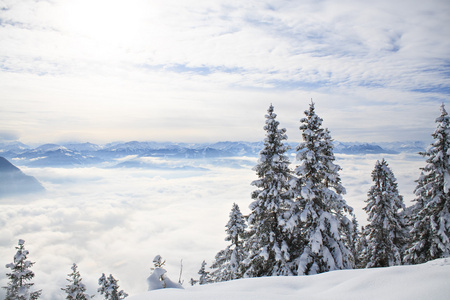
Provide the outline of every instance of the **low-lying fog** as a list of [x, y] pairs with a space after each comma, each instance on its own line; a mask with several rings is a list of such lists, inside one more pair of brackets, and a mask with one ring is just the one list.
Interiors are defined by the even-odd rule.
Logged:
[[[36, 275], [33, 281], [36, 289], [43, 289], [42, 299], [62, 299], [65, 293], [59, 289], [65, 287], [72, 263], [76, 262], [90, 294], [96, 294], [98, 279], [102, 273], [111, 274], [118, 280], [121, 288], [131, 295], [147, 291], [146, 279], [151, 272], [153, 258], [159, 253], [167, 262], [168, 276], [176, 281], [179, 277], [181, 259], [183, 264], [182, 278], [186, 286], [191, 277], [198, 278], [197, 272], [204, 259], [210, 265], [216, 253], [227, 245], [224, 231], [233, 202], [237, 203], [245, 215], [249, 212], [248, 206], [251, 202], [250, 193], [255, 189], [249, 183], [257, 178], [252, 168], [256, 163], [256, 158], [243, 158], [229, 168], [229, 162], [221, 164], [198, 160], [189, 164], [199, 168], [172, 169], [116, 168], [21, 168], [25, 173], [36, 177], [48, 189], [46, 194], [20, 198], [0, 198], [0, 286], [7, 285], [5, 264], [12, 262], [18, 239], [24, 239], [26, 248], [30, 251], [29, 260], [36, 262], [32, 269]], [[385, 157], [398, 180], [400, 193], [404, 196], [405, 204], [410, 205], [416, 180], [426, 162], [418, 155], [405, 154], [395, 155], [345, 155], [337, 154], [337, 162], [343, 169], [341, 173], [342, 181], [347, 190], [346, 200], [354, 208], [360, 225], [366, 224], [366, 215], [362, 209], [367, 192], [372, 184], [371, 173], [376, 161]], [[169, 165], [186, 164], [186, 161], [178, 162], [171, 161]], [[5, 296], [2, 288], [0, 297]]]

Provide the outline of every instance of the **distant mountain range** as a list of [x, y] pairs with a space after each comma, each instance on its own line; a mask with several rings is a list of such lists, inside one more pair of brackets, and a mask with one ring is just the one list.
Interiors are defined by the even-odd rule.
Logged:
[[[140, 164], [139, 158], [190, 159], [205, 159], [239, 157], [257, 157], [263, 146], [263, 142], [241, 142], [189, 143], [155, 142], [142, 142], [133, 141], [129, 142], [119, 142], [100, 145], [90, 143], [52, 144], [45, 144], [35, 148], [31, 147], [19, 142], [9, 143], [0, 143], [0, 155], [9, 159], [17, 165], [25, 165], [31, 167], [57, 166], [66, 167], [97, 165], [120, 166], [120, 167], [135, 166]], [[422, 142], [400, 142], [375, 144], [371, 143], [352, 143], [335, 141], [334, 146], [335, 153], [350, 154], [395, 154], [403, 152], [416, 153], [425, 149], [426, 144]], [[297, 143], [290, 143], [291, 148], [290, 152], [294, 154]], [[123, 161], [127, 157], [135, 159]]]
[[41, 184], [32, 176], [25, 175], [21, 170], [12, 164], [6, 159], [4, 157], [0, 157], [0, 197], [22, 194], [41, 192], [45, 190]]

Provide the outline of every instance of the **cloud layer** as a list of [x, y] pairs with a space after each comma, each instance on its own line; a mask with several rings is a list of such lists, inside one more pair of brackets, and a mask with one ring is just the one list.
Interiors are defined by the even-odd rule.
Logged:
[[[112, 273], [120, 282], [121, 288], [133, 295], [147, 290], [145, 279], [149, 276], [153, 258], [158, 254], [167, 260], [168, 276], [174, 280], [178, 279], [181, 259], [183, 262], [183, 277], [186, 285], [191, 277], [198, 278], [197, 272], [204, 259], [210, 265], [216, 253], [227, 245], [225, 241], [225, 227], [233, 202], [237, 203], [245, 215], [249, 213], [250, 195], [254, 188], [249, 184], [257, 177], [249, 167], [237, 168], [205, 164], [206, 170], [187, 171], [171, 170], [76, 168], [65, 169], [57, 168], [23, 168], [24, 172], [39, 179], [49, 192], [44, 196], [8, 199], [2, 198], [0, 205], [0, 267], [11, 262], [15, 253], [14, 247], [20, 237], [26, 241], [26, 246], [30, 251], [29, 259], [37, 263], [34, 267], [36, 288], [43, 288], [45, 299], [61, 299], [63, 294], [59, 289], [67, 284], [66, 279], [72, 263], [76, 262], [90, 293], [97, 290], [97, 281], [103, 272], [107, 274]], [[372, 184], [370, 174], [377, 159], [382, 159], [377, 155], [355, 156], [338, 154], [337, 161], [343, 168], [342, 181], [347, 190], [346, 200], [353, 207], [361, 226], [367, 223], [363, 209], [367, 191]], [[424, 162], [419, 158], [402, 155], [386, 155], [385, 157], [399, 182], [399, 189], [407, 205], [413, 197], [414, 182]], [[0, 272], [0, 286], [6, 286], [6, 269]]]

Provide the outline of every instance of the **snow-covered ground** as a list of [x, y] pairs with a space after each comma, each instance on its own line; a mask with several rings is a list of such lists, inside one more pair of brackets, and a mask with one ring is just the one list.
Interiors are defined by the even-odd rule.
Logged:
[[168, 289], [151, 291], [127, 298], [127, 300], [213, 300], [242, 300], [256, 299], [261, 300], [284, 299], [306, 299], [310, 300], [319, 299], [372, 300], [388, 299], [403, 300], [421, 299], [448, 300], [450, 296], [450, 258], [434, 260], [420, 265], [354, 270], [344, 270], [325, 273], [317, 275], [292, 277], [273, 277], [242, 279], [233, 281], [200, 286], [188, 287], [184, 290], [176, 289]]

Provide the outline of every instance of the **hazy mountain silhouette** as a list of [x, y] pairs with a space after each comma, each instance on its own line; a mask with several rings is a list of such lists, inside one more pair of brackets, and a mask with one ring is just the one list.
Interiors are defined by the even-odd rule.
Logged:
[[[54, 144], [45, 144], [34, 148], [18, 142], [14, 143], [0, 143], [0, 154], [7, 159], [17, 161], [18, 166], [39, 167], [79, 167], [95, 165], [113, 167], [151, 167], [147, 164], [142, 164], [138, 162], [123, 163], [117, 159], [134, 156], [136, 159], [149, 157], [166, 159], [211, 159], [215, 160], [232, 157], [257, 157], [263, 146], [263, 142], [252, 142], [240, 141], [236, 142], [226, 141], [211, 143], [185, 143], [163, 142], [146, 142], [132, 141], [130, 142], [116, 142], [103, 145], [98, 145], [90, 143], [75, 143], [62, 145]], [[420, 151], [425, 151], [426, 143], [419, 141], [396, 142], [373, 144], [375, 143], [345, 142], [334, 141], [334, 153], [339, 154], [359, 155], [370, 154], [385, 154], [412, 153], [416, 154]], [[298, 142], [289, 142], [288, 145], [292, 147], [287, 153], [294, 159]]]
[[32, 176], [25, 175], [20, 169], [16, 167], [3, 157], [0, 157], [0, 197], [30, 193], [41, 192], [45, 190], [43, 186]]

